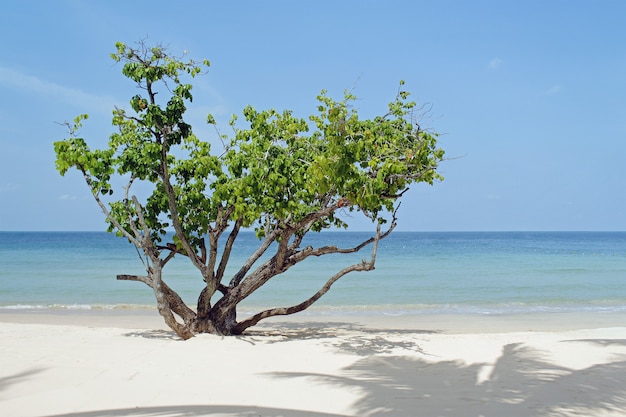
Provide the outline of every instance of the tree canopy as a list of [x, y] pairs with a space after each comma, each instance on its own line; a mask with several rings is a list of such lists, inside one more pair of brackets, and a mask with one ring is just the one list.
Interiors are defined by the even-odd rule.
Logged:
[[[340, 102], [330, 98], [324, 90], [319, 96], [316, 112], [307, 118], [296, 117], [292, 111], [258, 110], [249, 105], [242, 111], [242, 120], [232, 117], [233, 136], [222, 135], [223, 149], [213, 150], [210, 141], [198, 138], [185, 118], [187, 109], [193, 100], [191, 80], [209, 70], [209, 61], [196, 61], [174, 56], [161, 46], [150, 47], [141, 41], [134, 47], [118, 42], [111, 58], [122, 64], [122, 74], [135, 83], [139, 92], [130, 98], [130, 109], [114, 108], [112, 122], [116, 131], [110, 135], [107, 149], [92, 150], [79, 134], [87, 115], [79, 115], [68, 127], [68, 138], [54, 143], [56, 166], [62, 176], [73, 167], [81, 173], [108, 221], [108, 230], [126, 238], [138, 248], [146, 267], [146, 276], [119, 275], [117, 279], [142, 281], [154, 290], [159, 311], [169, 326], [184, 339], [200, 332], [237, 335], [266, 317], [303, 311], [326, 293], [334, 282], [349, 272], [373, 269], [379, 240], [389, 235], [396, 225], [396, 211], [401, 198], [412, 184], [422, 182], [430, 184], [442, 178], [436, 170], [445, 153], [437, 145], [437, 134], [421, 129], [417, 122], [418, 110], [401, 83], [396, 96], [380, 116], [361, 120], [354, 105], [355, 97], [347, 92]], [[272, 278], [312, 256], [356, 252], [371, 245], [371, 259], [347, 267], [329, 278], [322, 288], [298, 305], [270, 308], [238, 322], [236, 306]], [[342, 211], [358, 213], [372, 220], [373, 236], [351, 248], [301, 246], [306, 233], [349, 226], [341, 215]], [[192, 263], [205, 284], [194, 309], [189, 307], [165, 281], [164, 268], [175, 255], [183, 256]], [[259, 239], [259, 247], [232, 277], [224, 274], [241, 229], [254, 229]], [[141, 200], [134, 192], [137, 183], [149, 184], [149, 195]], [[216, 124], [215, 118], [208, 114], [207, 123]], [[121, 178], [125, 186], [116, 187]]]

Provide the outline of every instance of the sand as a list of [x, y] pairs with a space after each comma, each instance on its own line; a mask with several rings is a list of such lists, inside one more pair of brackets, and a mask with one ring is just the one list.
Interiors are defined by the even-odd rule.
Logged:
[[199, 336], [184, 342], [165, 329], [155, 312], [78, 312], [0, 313], [0, 416], [311, 416], [626, 416], [626, 326], [623, 314], [572, 314], [499, 317], [411, 316], [389, 317], [303, 315], [273, 320], [240, 337]]

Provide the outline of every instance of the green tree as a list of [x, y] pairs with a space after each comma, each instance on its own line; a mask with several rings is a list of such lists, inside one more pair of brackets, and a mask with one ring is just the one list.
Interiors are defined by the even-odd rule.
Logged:
[[[192, 100], [190, 79], [208, 70], [209, 62], [178, 59], [161, 46], [149, 47], [141, 42], [134, 48], [118, 42], [111, 58], [123, 64], [122, 73], [139, 87], [140, 92], [130, 99], [130, 110], [114, 108], [112, 121], [117, 131], [111, 135], [106, 150], [91, 150], [78, 132], [87, 115], [78, 116], [68, 127], [68, 138], [54, 143], [57, 170], [63, 175], [72, 167], [81, 172], [96, 201], [105, 215], [109, 231], [127, 239], [136, 246], [146, 267], [146, 275], [118, 275], [117, 279], [141, 281], [153, 289], [158, 309], [168, 326], [184, 339], [201, 332], [229, 335], [238, 334], [267, 317], [291, 314], [304, 310], [324, 295], [337, 280], [352, 271], [366, 271], [374, 268], [379, 240], [389, 235], [396, 225], [396, 211], [400, 199], [412, 183], [422, 182], [431, 183], [442, 178], [435, 171], [445, 152], [436, 147], [436, 134], [422, 130], [415, 121], [416, 104], [408, 100], [409, 93], [400, 90], [383, 115], [362, 121], [352, 105], [355, 97], [347, 93], [342, 101], [335, 101], [322, 92], [316, 114], [306, 119], [297, 118], [289, 111], [258, 111], [249, 105], [243, 110], [244, 124], [233, 118], [234, 137], [221, 136], [225, 149], [212, 154], [210, 143], [199, 139], [184, 118], [187, 106]], [[339, 253], [353, 253], [371, 245], [371, 257], [336, 272], [319, 290], [297, 305], [267, 309], [238, 322], [237, 305], [272, 279], [310, 257]], [[374, 231], [372, 237], [351, 248], [302, 246], [303, 239], [307, 233], [348, 226], [339, 215], [340, 211], [359, 213], [371, 219]], [[205, 284], [193, 309], [164, 281], [164, 269], [175, 255], [182, 255], [192, 263]], [[259, 247], [232, 276], [226, 276], [226, 268], [240, 230], [253, 227], [259, 239]], [[133, 192], [137, 183], [150, 185], [149, 195], [141, 201]], [[122, 178], [125, 185], [114, 192], [113, 182]], [[215, 125], [214, 116], [208, 115], [207, 122]]]

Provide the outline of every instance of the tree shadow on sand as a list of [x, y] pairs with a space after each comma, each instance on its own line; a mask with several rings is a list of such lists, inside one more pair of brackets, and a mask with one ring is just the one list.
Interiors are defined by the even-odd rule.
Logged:
[[10, 385], [26, 382], [33, 376], [40, 373], [45, 370], [42, 368], [35, 368], [15, 374], [7, 376], [0, 376], [0, 392], [6, 390]]
[[[351, 415], [362, 417], [391, 417], [395, 416], [430, 417], [514, 417], [518, 416], [555, 417], [591, 416], [601, 414], [619, 416], [626, 415], [626, 357], [607, 363], [576, 370], [553, 364], [545, 353], [520, 343], [504, 345], [500, 357], [493, 363], [467, 363], [460, 361], [428, 361], [417, 355], [406, 356], [382, 355], [376, 353], [358, 360], [335, 375], [287, 372], [268, 374], [277, 378], [306, 378], [319, 381], [331, 388], [339, 388], [360, 393], [362, 397], [353, 405]], [[279, 417], [329, 417], [338, 415], [304, 410], [229, 404], [177, 405], [102, 410], [59, 414], [49, 417], [110, 417], [114, 416], [145, 417], [153, 416], [188, 417], [212, 416], [217, 417]], [[563, 340], [564, 343], [589, 343], [601, 346], [626, 346], [626, 340], [618, 339]], [[39, 370], [34, 370], [6, 378], [4, 384], [16, 383], [31, 376]], [[330, 338], [333, 331], [319, 329]]]
[[305, 340], [314, 339], [341, 352], [364, 356], [393, 353], [397, 349], [426, 354], [414, 340], [414, 337], [405, 337], [419, 335], [440, 333], [440, 331], [404, 329], [378, 329], [365, 326], [357, 323], [339, 322], [313, 322], [299, 323], [283, 322], [274, 324], [264, 329], [262, 325], [257, 329], [246, 332], [242, 339], [252, 343], [261, 340], [265, 343], [277, 343], [295, 340]]
[[138, 337], [150, 339], [169, 340], [182, 340], [175, 332], [167, 330], [159, 329], [153, 329], [149, 330], [139, 330], [127, 332], [122, 335], [129, 337]]
[[574, 370], [555, 365], [546, 360], [541, 352], [518, 343], [504, 346], [502, 354], [495, 364], [467, 364], [458, 361], [428, 362], [419, 358], [398, 356], [374, 356], [362, 359], [348, 368], [339, 376], [316, 374], [286, 373], [274, 373], [276, 377], [301, 377], [316, 378], [330, 384], [362, 391], [363, 397], [355, 406], [355, 415], [371, 417], [404, 416], [477, 417], [552, 416], [596, 415], [600, 412], [612, 412], [616, 415], [626, 415], [626, 360], [594, 366], [580, 370]]

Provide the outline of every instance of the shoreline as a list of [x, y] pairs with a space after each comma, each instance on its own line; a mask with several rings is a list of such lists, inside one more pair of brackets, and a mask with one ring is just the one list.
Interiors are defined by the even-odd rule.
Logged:
[[[379, 312], [348, 314], [336, 312], [305, 311], [291, 316], [278, 316], [266, 319], [250, 329], [280, 327], [294, 328], [299, 326], [308, 327], [316, 326], [325, 327], [332, 324], [341, 323], [363, 328], [376, 328], [385, 330], [396, 329], [457, 334], [472, 333], [551, 332], [621, 327], [626, 327], [626, 312], [617, 312], [613, 311], [522, 313], [481, 315], [477, 314], [386, 314]], [[125, 329], [146, 329], [169, 330], [155, 308], [138, 308], [134, 309], [56, 309], [0, 310], [0, 323], [38, 324], [101, 327]]]

